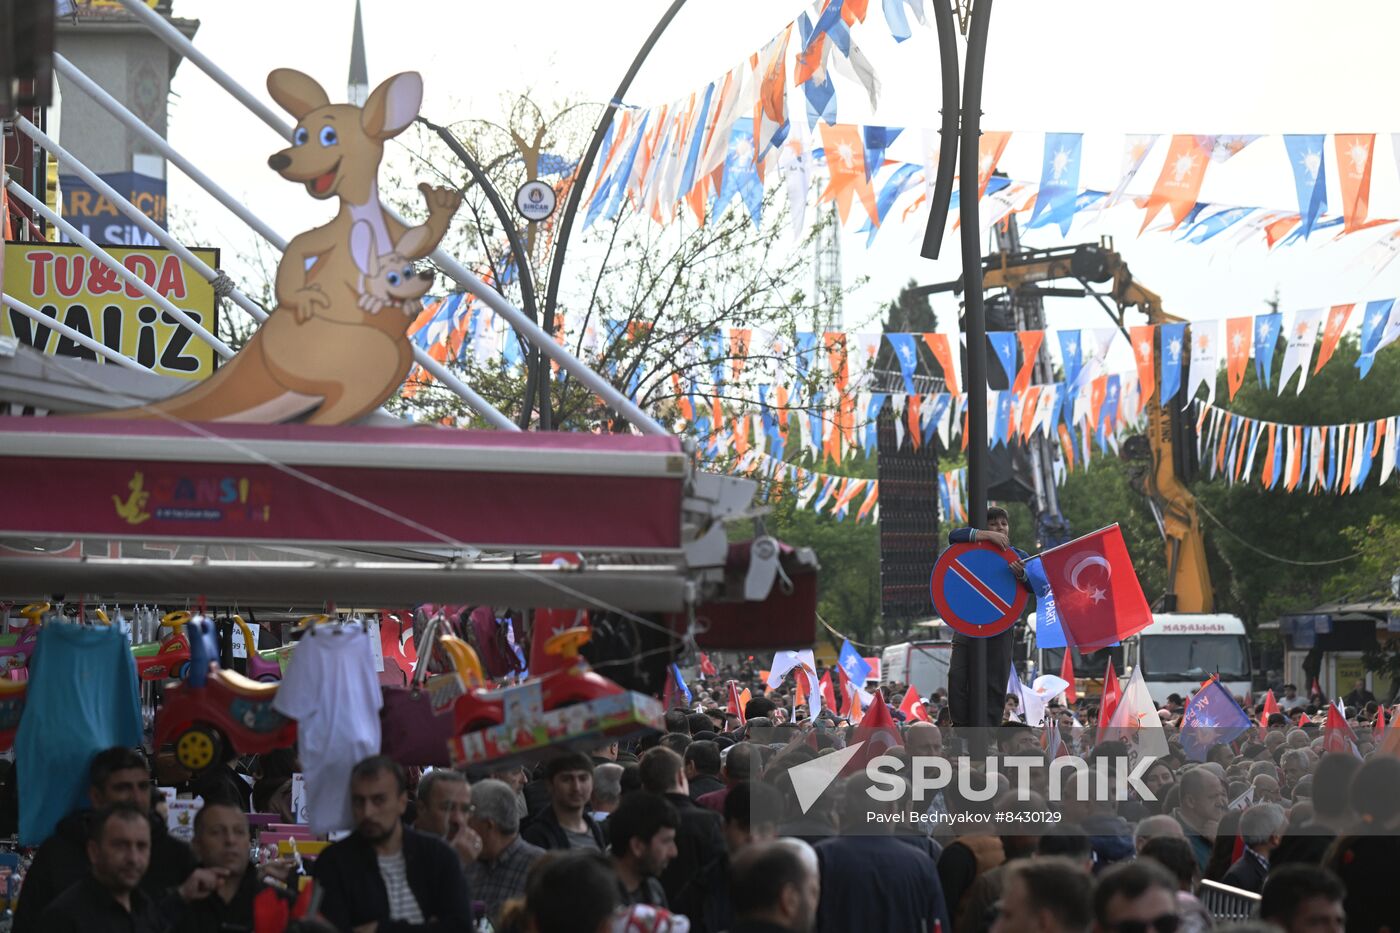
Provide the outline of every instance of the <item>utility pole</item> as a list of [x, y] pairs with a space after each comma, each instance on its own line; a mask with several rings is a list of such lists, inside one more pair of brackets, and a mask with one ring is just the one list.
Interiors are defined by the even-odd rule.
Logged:
[[[968, 519], [972, 528], [985, 528], [987, 504], [987, 345], [983, 297], [979, 207], [979, 149], [982, 85], [992, 0], [958, 0], [957, 16], [967, 44], [959, 109], [956, 41], [953, 35], [953, 11], [948, 0], [934, 0], [934, 13], [939, 43], [943, 102], [940, 157], [933, 202], [922, 250], [926, 258], [937, 258], [947, 217], [955, 157], [959, 160], [959, 211], [965, 303], [964, 314], [967, 349], [966, 386], [968, 422]], [[987, 640], [977, 638], [954, 642], [954, 655], [970, 652], [971, 658], [955, 657], [953, 664], [968, 660], [971, 724], [979, 729], [986, 725], [989, 676], [1005, 676], [987, 671]], [[974, 732], [974, 746], [982, 745], [980, 732]], [[983, 750], [975, 746], [969, 753], [977, 755]]]

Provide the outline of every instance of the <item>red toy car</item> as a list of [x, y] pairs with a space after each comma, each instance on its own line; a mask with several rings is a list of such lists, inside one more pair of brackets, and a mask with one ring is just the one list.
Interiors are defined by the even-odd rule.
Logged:
[[155, 723], [154, 747], [158, 750], [170, 742], [180, 766], [197, 773], [223, 761], [229, 747], [243, 753], [263, 753], [293, 745], [296, 738], [296, 723], [272, 708], [279, 684], [256, 682], [233, 671], [222, 670], [217, 664], [218, 646], [212, 622], [196, 618], [185, 627], [192, 634], [190, 670], [187, 680], [168, 685]]
[[23, 711], [27, 695], [27, 680], [15, 681], [0, 678], [0, 752], [7, 751], [12, 748]]
[[[591, 633], [587, 627], [571, 627], [546, 640], [545, 649], [548, 653], [564, 656], [567, 666], [541, 676], [543, 710], [548, 711], [614, 694], [625, 693], [621, 686], [591, 670], [578, 652], [582, 645], [590, 639]], [[478, 689], [469, 691], [457, 700], [454, 706], [455, 727], [458, 735], [500, 725], [505, 721], [501, 693]], [[450, 640], [445, 637], [441, 640], [446, 645]]]

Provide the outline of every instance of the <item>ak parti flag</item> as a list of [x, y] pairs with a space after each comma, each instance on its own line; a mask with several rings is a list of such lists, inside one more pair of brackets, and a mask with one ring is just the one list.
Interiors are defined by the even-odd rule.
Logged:
[[1168, 207], [1172, 216], [1172, 222], [1167, 229], [1175, 229], [1185, 219], [1195, 206], [1203, 181], [1206, 168], [1210, 162], [1209, 153], [1203, 149], [1195, 135], [1174, 135], [1162, 169], [1146, 205], [1146, 212], [1140, 232], [1144, 232], [1163, 207]]
[[1351, 304], [1335, 305], [1329, 311], [1324, 324], [1321, 343], [1313, 374], [1316, 375], [1330, 359], [1338, 344], [1355, 305]]
[[1130, 328], [1130, 335], [1139, 379], [1140, 395], [1143, 405], [1156, 391], [1154, 365], [1154, 338], [1156, 326], [1149, 324]]
[[1249, 317], [1230, 318], [1226, 322], [1226, 342], [1227, 376], [1229, 397], [1232, 402], [1243, 383], [1248, 364], [1253, 334], [1253, 318]]
[[1152, 623], [1151, 611], [1143, 594], [1119, 527], [1117, 523], [1043, 552], [1040, 556], [1047, 580], [1055, 597], [1056, 607], [1070, 645], [1081, 649], [1096, 650], [1121, 641], [1141, 631]]
[[823, 123], [819, 126], [828, 168], [829, 184], [821, 196], [821, 201], [834, 201], [841, 219], [844, 224], [849, 214], [853, 197], [860, 201], [872, 223], [878, 226], [879, 218], [875, 196], [865, 168], [865, 150], [857, 125], [831, 125]]
[[1343, 199], [1344, 233], [1350, 233], [1365, 227], [1369, 206], [1369, 193], [1375, 138], [1375, 134], [1336, 134], [1334, 138], [1337, 154], [1338, 169]]
[[900, 706], [900, 711], [904, 713], [907, 721], [915, 721], [930, 722], [931, 720], [916, 689], [911, 684]]
[[978, 182], [978, 195], [979, 199], [985, 195], [990, 180], [1011, 136], [1011, 132], [987, 132], [982, 134], [979, 141]]
[[1022, 363], [1013, 383], [1012, 390], [1019, 395], [1026, 392], [1029, 387], [1033, 368], [1038, 358], [1039, 351], [1044, 338], [1044, 330], [1017, 331], [1017, 338], [1020, 344]]

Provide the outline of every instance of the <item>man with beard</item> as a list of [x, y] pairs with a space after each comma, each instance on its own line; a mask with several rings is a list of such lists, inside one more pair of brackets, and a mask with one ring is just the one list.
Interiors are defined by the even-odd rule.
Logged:
[[387, 756], [374, 756], [357, 763], [350, 776], [351, 807], [356, 829], [350, 836], [326, 849], [315, 863], [315, 878], [325, 892], [321, 911], [337, 929], [371, 933], [419, 929], [470, 931], [473, 919], [470, 891], [457, 854], [441, 839], [405, 826], [402, 819], [407, 807], [406, 777], [400, 766]]
[[680, 820], [675, 808], [662, 797], [646, 792], [637, 792], [626, 796], [608, 822], [612, 863], [618, 877], [619, 893], [625, 905], [644, 904], [665, 908], [669, 906], [659, 877], [677, 854], [676, 836]]

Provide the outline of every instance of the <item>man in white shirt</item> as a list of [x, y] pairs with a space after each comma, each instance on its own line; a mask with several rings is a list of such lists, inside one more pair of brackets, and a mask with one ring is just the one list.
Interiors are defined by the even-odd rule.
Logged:
[[1281, 711], [1288, 712], [1306, 705], [1306, 700], [1298, 695], [1296, 685], [1292, 684], [1285, 684], [1283, 688], [1283, 696], [1277, 700]]

